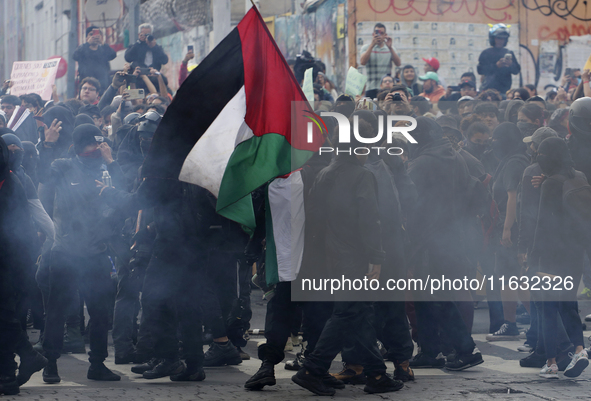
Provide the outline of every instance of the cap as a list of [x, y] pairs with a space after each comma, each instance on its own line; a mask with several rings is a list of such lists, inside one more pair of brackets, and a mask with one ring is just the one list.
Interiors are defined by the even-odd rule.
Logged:
[[420, 80], [424, 81], [429, 80], [433, 80], [439, 83], [439, 79], [437, 73], [431, 71], [429, 72], [428, 72], [424, 75], [419, 77]]
[[462, 102], [474, 100], [474, 98], [470, 96], [465, 96], [461, 97], [458, 101], [458, 103], [461, 103]]
[[536, 130], [532, 136], [528, 136], [523, 138], [523, 143], [529, 143], [533, 142], [537, 148], [542, 141], [550, 137], [558, 137], [557, 132], [553, 129], [549, 127], [541, 127]]
[[75, 153], [78, 154], [82, 153], [85, 147], [89, 145], [97, 143], [96, 136], [102, 136], [101, 130], [93, 124], [81, 124], [75, 128], [72, 135]]
[[475, 89], [476, 87], [476, 83], [470, 80], [463, 80], [459, 85], [460, 89], [461, 88], [465, 86], [469, 86]]
[[437, 58], [432, 57], [427, 59], [426, 58], [422, 58], [424, 62], [428, 64], [436, 71], [438, 71], [440, 64]]

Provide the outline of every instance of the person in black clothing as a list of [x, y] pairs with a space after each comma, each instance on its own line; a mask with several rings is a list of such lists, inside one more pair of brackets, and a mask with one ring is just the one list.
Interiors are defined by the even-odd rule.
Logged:
[[99, 81], [104, 91], [109, 85], [110, 81], [109, 77], [111, 68], [109, 62], [116, 58], [116, 52], [108, 45], [103, 43], [103, 36], [98, 27], [91, 26], [86, 29], [86, 42], [78, 47], [73, 54], [73, 59], [78, 62], [78, 66], [79, 76], [81, 81], [87, 77], [94, 77]]
[[486, 49], [480, 54], [477, 69], [477, 73], [484, 76], [484, 82], [480, 90], [495, 89], [504, 95], [511, 87], [511, 75], [517, 75], [520, 71], [520, 67], [513, 52], [505, 48], [510, 34], [506, 25], [502, 24], [496, 24], [489, 30], [489, 40], [491, 48]]
[[[563, 185], [566, 179], [587, 186], [587, 180], [583, 173], [575, 170], [567, 145], [562, 138], [546, 138], [539, 146], [537, 152], [537, 161], [546, 179], [542, 182], [538, 220], [531, 255], [530, 266], [537, 267], [538, 275], [545, 276], [549, 275], [562, 277], [571, 276], [574, 283], [580, 283], [582, 272], [585, 241], [577, 229], [577, 223], [571, 214], [566, 210], [563, 198]], [[565, 377], [577, 377], [589, 364], [584, 346], [583, 332], [576, 299], [577, 287], [573, 286], [571, 290], [555, 291], [544, 288], [542, 294], [544, 301], [542, 305], [544, 336], [547, 363], [542, 369], [539, 375], [545, 378], [556, 377], [558, 370], [556, 359], [558, 349], [557, 332], [557, 318], [559, 313], [569, 338], [576, 349], [571, 362], [564, 371]]]
[[152, 26], [149, 24], [143, 24], [139, 26], [138, 37], [138, 41], [127, 49], [125, 53], [125, 60], [131, 63], [131, 70], [134, 71], [136, 67], [146, 68], [151, 67], [159, 71], [163, 65], [168, 64], [168, 57], [161, 46], [157, 44], [155, 39], [152, 35]]
[[[411, 161], [407, 172], [416, 186], [418, 194], [416, 205], [409, 219], [408, 230], [410, 239], [409, 262], [415, 278], [425, 279], [428, 275], [452, 277], [468, 275], [463, 248], [462, 222], [467, 213], [467, 194], [471, 179], [466, 165], [460, 155], [456, 152], [438, 124], [427, 118], [419, 117], [413, 135], [418, 143], [411, 150]], [[451, 370], [461, 370], [483, 363], [481, 353], [473, 353], [475, 345], [455, 303], [434, 299], [428, 302], [414, 302], [418, 324], [418, 341], [422, 349], [410, 362], [411, 367], [445, 367]], [[446, 333], [457, 357], [446, 362], [435, 358], [442, 349], [437, 333], [439, 328]]]
[[112, 284], [110, 276], [111, 266], [107, 252], [106, 240], [112, 230], [104, 216], [108, 208], [99, 198], [97, 183], [102, 177], [102, 165], [106, 164], [115, 186], [122, 186], [122, 173], [118, 165], [113, 159], [106, 143], [99, 144], [94, 137], [100, 136], [100, 130], [94, 125], [84, 124], [77, 127], [72, 134], [75, 156], [70, 159], [53, 159], [49, 144], [58, 141], [59, 132], [46, 135], [44, 144], [40, 147], [40, 181], [51, 191], [55, 191], [53, 202], [53, 217], [56, 227], [56, 236], [49, 257], [49, 294], [46, 304], [46, 320], [43, 347], [49, 362], [43, 373], [43, 380], [48, 383], [59, 383], [61, 379], [58, 374], [57, 363], [63, 344], [64, 319], [73, 305], [77, 305], [76, 289], [82, 294], [92, 321], [90, 328], [90, 366], [87, 379], [107, 381], [121, 380], [119, 376], [110, 371], [103, 363], [107, 356], [109, 305], [108, 299], [112, 292]]
[[[15, 395], [19, 393], [19, 386], [25, 383], [33, 373], [41, 369], [47, 364], [47, 360], [33, 350], [26, 333], [23, 329], [17, 317], [17, 311], [21, 297], [26, 293], [25, 282], [25, 270], [30, 269], [34, 262], [31, 256], [30, 244], [36, 236], [31, 220], [25, 192], [17, 177], [10, 172], [8, 147], [2, 138], [0, 138], [0, 250], [0, 315], [0, 388], [0, 394]], [[21, 361], [18, 378], [16, 374], [16, 364], [14, 360], [14, 353], [19, 353]]]
[[[507, 281], [510, 276], [520, 276], [520, 268], [517, 258], [517, 240], [518, 230], [517, 219], [518, 201], [517, 192], [524, 170], [529, 164], [529, 160], [525, 153], [526, 148], [522, 140], [523, 136], [515, 124], [506, 122], [499, 125], [493, 132], [492, 148], [495, 156], [500, 162], [493, 177], [492, 191], [493, 199], [496, 203], [499, 213], [495, 230], [492, 241], [496, 249], [496, 255], [495, 272], [498, 277], [505, 276]], [[503, 305], [504, 323], [499, 330], [487, 336], [487, 340], [491, 341], [500, 340], [504, 338], [515, 339], [520, 334], [516, 325], [517, 291], [511, 291], [506, 282], [505, 289], [501, 294]], [[529, 310], [529, 302], [522, 298], [525, 307]]]

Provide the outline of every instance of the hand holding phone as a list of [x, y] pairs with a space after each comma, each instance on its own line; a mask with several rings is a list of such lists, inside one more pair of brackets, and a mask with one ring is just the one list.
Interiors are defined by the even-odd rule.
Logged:
[[145, 94], [144, 89], [128, 89], [124, 91], [124, 93], [128, 93], [129, 95], [126, 100], [130, 100], [143, 99], [145, 98]]

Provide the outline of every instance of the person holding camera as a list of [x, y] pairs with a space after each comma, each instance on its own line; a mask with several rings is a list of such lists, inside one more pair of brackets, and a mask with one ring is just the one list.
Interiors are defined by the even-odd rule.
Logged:
[[495, 24], [489, 31], [489, 42], [492, 47], [486, 49], [480, 54], [477, 69], [478, 74], [484, 75], [484, 82], [481, 88], [482, 91], [489, 89], [495, 89], [501, 93], [506, 93], [511, 87], [512, 80], [511, 75], [519, 74], [520, 68], [514, 53], [506, 48], [510, 34], [506, 25], [502, 24]]
[[377, 93], [380, 87], [382, 77], [391, 73], [392, 63], [399, 67], [402, 64], [396, 50], [392, 45], [392, 39], [386, 33], [386, 28], [382, 23], [377, 23], [374, 27], [373, 37], [372, 41], [361, 48], [361, 53], [360, 64], [366, 66], [368, 80], [367, 80], [365, 96], [373, 99], [377, 97]]
[[163, 65], [168, 64], [168, 57], [161, 46], [157, 44], [155, 39], [152, 34], [153, 28], [151, 24], [144, 23], [139, 26], [138, 37], [138, 41], [127, 49], [125, 53], [125, 60], [131, 63], [131, 71], [135, 70], [136, 67], [147, 68], [151, 67], [159, 71]]
[[92, 77], [96, 79], [100, 82], [102, 88], [107, 88], [110, 82], [109, 78], [110, 70], [110, 61], [116, 58], [116, 52], [108, 45], [103, 43], [103, 37], [99, 28], [94, 25], [86, 29], [86, 42], [78, 47], [73, 54], [73, 59], [78, 62], [79, 77], [81, 81], [88, 77]]

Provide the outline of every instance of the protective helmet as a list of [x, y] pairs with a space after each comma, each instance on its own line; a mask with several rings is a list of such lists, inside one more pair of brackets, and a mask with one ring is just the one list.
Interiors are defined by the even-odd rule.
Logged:
[[569, 111], [569, 116], [568, 125], [570, 133], [575, 137], [582, 139], [591, 139], [591, 98], [587, 97], [583, 97], [578, 99], [571, 104]]
[[123, 120], [124, 124], [128, 124], [133, 125], [136, 123], [141, 116], [140, 114], [136, 112], [131, 112], [133, 113], [129, 113]]
[[139, 120], [139, 124], [137, 130], [140, 135], [143, 133], [152, 136], [155, 132], [162, 118], [160, 114], [154, 111], [150, 111], [145, 114], [141, 116]]
[[510, 35], [509, 28], [510, 27], [504, 24], [500, 23], [495, 25], [494, 25], [490, 27], [489, 34], [489, 42], [491, 46], [495, 46], [495, 38], [504, 38], [505, 40], [505, 44], [506, 44]]

